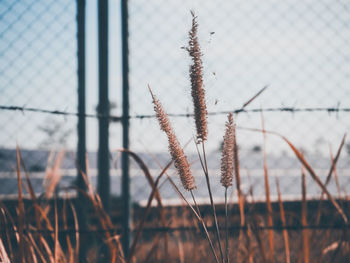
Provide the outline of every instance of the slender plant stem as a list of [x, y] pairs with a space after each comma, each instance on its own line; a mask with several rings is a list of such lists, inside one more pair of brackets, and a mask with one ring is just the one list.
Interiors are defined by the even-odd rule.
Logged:
[[202, 226], [206, 234], [206, 236], [208, 240], [213, 254], [217, 263], [219, 263], [219, 261], [216, 254], [214, 245], [213, 244], [208, 232], [207, 228], [203, 219], [200, 212], [199, 207], [196, 201], [192, 190], [190, 190], [191, 195], [194, 203], [197, 210], [198, 218], [199, 220], [202, 224]]
[[217, 218], [216, 213], [215, 205], [214, 204], [211, 190], [207, 164], [205, 148], [204, 141], [201, 141], [203, 154], [204, 163], [203, 170], [205, 174], [206, 180], [207, 185], [210, 199], [213, 214], [216, 230], [216, 235], [218, 240], [220, 253], [222, 261], [223, 262], [224, 262], [224, 258], [222, 248], [220, 235]]
[[201, 144], [202, 144], [203, 157], [204, 161], [204, 165], [206, 173], [208, 174], [208, 168], [206, 154], [204, 142], [203, 140]]
[[168, 175], [167, 177], [169, 181], [172, 185], [176, 191], [180, 196], [187, 204], [191, 209], [191, 210], [199, 221], [200, 221], [202, 225], [209, 243], [216, 262], [219, 263], [219, 261], [216, 254], [215, 249], [214, 247], [211, 239], [206, 226], [203, 219], [200, 215], [200, 213], [199, 208], [196, 201], [195, 200], [192, 190], [190, 190], [192, 197], [198, 212], [196, 212], [196, 210], [194, 208], [183, 195], [171, 178]]
[[227, 195], [227, 188], [225, 188], [225, 238], [226, 236], [225, 243], [225, 254], [226, 258], [225, 259], [226, 263], [229, 263], [229, 259], [228, 254], [229, 250], [228, 241], [228, 212]]
[[193, 190], [190, 190], [191, 196], [197, 210], [197, 214], [198, 214], [200, 218], [202, 218], [199, 207], [195, 199], [193, 192]]

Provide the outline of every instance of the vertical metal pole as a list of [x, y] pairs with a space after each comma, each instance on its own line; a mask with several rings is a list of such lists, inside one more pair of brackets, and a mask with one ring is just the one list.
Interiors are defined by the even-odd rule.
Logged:
[[98, 183], [97, 187], [104, 209], [109, 212], [110, 194], [109, 159], [109, 119], [105, 117], [109, 115], [108, 82], [108, 0], [98, 0], [98, 38], [99, 60], [99, 99], [98, 112], [100, 116], [99, 121], [99, 138], [98, 161]]
[[[128, 0], [121, 0], [121, 19], [122, 49], [122, 86], [123, 108], [122, 124], [123, 128], [123, 148], [128, 149], [129, 147], [129, 65], [128, 34]], [[122, 195], [123, 205], [122, 232], [123, 244], [124, 252], [127, 258], [129, 252], [130, 238], [131, 205], [130, 196], [130, 188], [129, 165], [129, 159], [127, 154], [123, 152], [122, 157]]]
[[[77, 0], [76, 4], [77, 14], [77, 46], [78, 66], [77, 70], [78, 76], [78, 111], [79, 115], [78, 120], [78, 145], [77, 154], [78, 164], [77, 187], [85, 192], [86, 186], [83, 178], [82, 173], [86, 173], [86, 126], [85, 115], [86, 111], [85, 94], [85, 0]], [[85, 204], [85, 197], [82, 192], [78, 191], [77, 210], [78, 213], [79, 227], [82, 231], [86, 230], [87, 222], [87, 208]], [[83, 241], [86, 240], [82, 235], [81, 244], [79, 254], [79, 261], [83, 263], [86, 259], [86, 253], [87, 243]]]
[[83, 177], [81, 173], [82, 172], [86, 173], [86, 126], [85, 115], [86, 111], [85, 96], [85, 0], [77, 0], [77, 23], [78, 31], [77, 29], [78, 41], [78, 47], [77, 51], [78, 61], [78, 111], [79, 115], [78, 120], [78, 176], [78, 182], [77, 184], [80, 189], [86, 189]]

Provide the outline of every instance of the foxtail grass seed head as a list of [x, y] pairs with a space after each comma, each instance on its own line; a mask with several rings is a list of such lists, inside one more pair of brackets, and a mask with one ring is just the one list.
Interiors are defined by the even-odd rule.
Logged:
[[191, 87], [191, 95], [193, 100], [194, 108], [194, 114], [197, 133], [197, 139], [200, 141], [205, 141], [207, 138], [207, 111], [205, 99], [205, 92], [203, 88], [202, 63], [201, 57], [202, 55], [198, 39], [197, 33], [198, 25], [195, 14], [191, 11], [192, 17], [192, 26], [189, 32], [189, 45], [188, 49], [187, 49], [192, 60], [189, 71], [190, 75]]
[[226, 188], [227, 188], [232, 185], [234, 166], [234, 152], [235, 148], [234, 143], [235, 130], [233, 118], [233, 114], [229, 113], [228, 117], [228, 121], [226, 123], [226, 130], [225, 132], [223, 146], [221, 162], [221, 179], [220, 181], [222, 185]]
[[158, 99], [152, 92], [150, 88], [149, 88], [152, 98], [154, 106], [154, 110], [156, 114], [156, 117], [160, 126], [160, 129], [166, 133], [167, 134], [172, 133], [172, 128], [170, 122], [166, 113], [162, 105]]
[[189, 163], [186, 156], [177, 139], [175, 134], [172, 129], [168, 116], [160, 102], [152, 92], [149, 88], [153, 99], [154, 109], [161, 129], [165, 132], [168, 138], [169, 147], [169, 151], [174, 162], [174, 165], [178, 172], [183, 186], [188, 191], [192, 190], [196, 188], [195, 183], [194, 177], [193, 177], [191, 172]]
[[186, 156], [177, 139], [175, 134], [173, 133], [169, 133], [168, 136], [169, 146], [169, 150], [173, 160], [174, 160], [174, 165], [178, 172], [180, 176], [181, 182], [184, 188], [189, 191], [194, 189], [196, 188], [195, 183], [194, 177], [193, 177], [191, 172], [189, 163]]

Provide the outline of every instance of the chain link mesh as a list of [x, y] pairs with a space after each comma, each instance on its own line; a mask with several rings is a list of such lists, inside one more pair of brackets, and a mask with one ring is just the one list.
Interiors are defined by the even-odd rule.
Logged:
[[[209, 113], [238, 109], [264, 86], [268, 89], [249, 105], [247, 109], [286, 107], [296, 108], [339, 107], [350, 108], [350, 103], [346, 99], [349, 95], [349, 48], [350, 34], [348, 22], [350, 14], [347, 1], [312, 1], [302, 2], [286, 1], [279, 3], [272, 1], [165, 1], [129, 1], [130, 85], [130, 112], [132, 116], [154, 114], [147, 83], [161, 100], [168, 113], [179, 114], [191, 114], [193, 110], [190, 93], [189, 68], [190, 60], [185, 48], [188, 44], [188, 33], [191, 23], [190, 9], [198, 15], [200, 43], [203, 53], [205, 90]], [[76, 62], [76, 5], [74, 1], [23, 1], [0, 1], [0, 84], [0, 104], [4, 106], [21, 106], [71, 112], [76, 112], [77, 91]], [[24, 152], [28, 170], [40, 172], [44, 171], [49, 150], [59, 146], [74, 150], [76, 143], [76, 118], [25, 112], [2, 111], [0, 117], [2, 125], [0, 144], [2, 150], [0, 161], [9, 164], [6, 160], [15, 158], [13, 148], [17, 141], [23, 150], [40, 149], [34, 156], [31, 151]], [[329, 144], [334, 156], [344, 133], [349, 130], [349, 114], [345, 112], [264, 112], [263, 117], [266, 129], [278, 132], [285, 136], [304, 152], [324, 181], [330, 167]], [[236, 117], [243, 189], [247, 193], [252, 185], [256, 194], [263, 196], [263, 134], [245, 130], [240, 127], [261, 128], [262, 117], [258, 112], [241, 113]], [[154, 118], [131, 119], [131, 149], [142, 155], [155, 177], [169, 160], [166, 136], [160, 132], [157, 122]], [[300, 164], [286, 144], [277, 136], [268, 136], [266, 141], [267, 163], [271, 178], [270, 185], [273, 195], [275, 190], [273, 177], [279, 177], [283, 195], [294, 197], [300, 194]], [[206, 150], [215, 194], [219, 199], [223, 190], [219, 184], [220, 150], [226, 119], [226, 115], [209, 115], [209, 136]], [[182, 145], [189, 143], [185, 150], [193, 164], [193, 170], [199, 185], [205, 185], [192, 137], [195, 129], [192, 117], [171, 117], [174, 129]], [[143, 176], [133, 162], [132, 169], [132, 189], [134, 201], [145, 201], [150, 191]], [[348, 143], [343, 150], [337, 168], [340, 186], [345, 188], [349, 183], [349, 148]], [[112, 149], [120, 147], [120, 125], [111, 125]], [[111, 101], [116, 104], [116, 112], [120, 114], [121, 92], [120, 87], [111, 89]], [[160, 189], [170, 202], [176, 195], [167, 182]], [[113, 170], [112, 194], [120, 194], [120, 179]], [[308, 186], [313, 197], [320, 192], [311, 180]], [[116, 3], [111, 3], [111, 16], [116, 16], [118, 10]], [[88, 74], [88, 85], [97, 80], [95, 74]], [[115, 74], [111, 74], [111, 82], [115, 87], [119, 78]], [[96, 120], [88, 122], [88, 130], [95, 129]], [[110, 17], [112, 32], [117, 33], [115, 21]], [[89, 110], [93, 109], [96, 98], [89, 98]], [[330, 187], [332, 193], [336, 193], [336, 184], [332, 179]], [[111, 57], [116, 59], [116, 49], [114, 44], [111, 48]], [[96, 168], [96, 160], [92, 153], [90, 160], [92, 167]], [[113, 59], [111, 73], [120, 66]], [[205, 197], [206, 191], [199, 186], [198, 195]], [[92, 16], [89, 8], [87, 26], [91, 26]], [[10, 166], [3, 164], [1, 170], [12, 171]], [[119, 46], [114, 35], [110, 41]], [[71, 161], [66, 167], [74, 167]], [[113, 166], [120, 167], [117, 161]], [[92, 132], [89, 138], [97, 134]]]
[[[35, 1], [31, 0], [11, 1], [0, 1], [0, 104], [4, 106], [22, 106], [43, 109], [59, 110], [77, 112], [77, 76], [76, 11], [76, 1], [62, 0], [43, 0]], [[15, 147], [16, 143], [20, 146], [27, 169], [34, 174], [33, 185], [38, 192], [42, 192], [42, 181], [39, 176], [47, 167], [47, 163], [50, 150], [58, 150], [63, 148], [67, 150], [75, 150], [76, 142], [76, 118], [67, 118], [59, 116], [27, 112], [1, 111], [0, 117], [1, 127], [0, 146], [1, 150], [0, 163], [0, 171], [6, 173], [2, 179], [2, 194], [15, 194], [16, 184], [11, 178], [15, 179], [14, 169], [16, 157]], [[64, 162], [63, 169], [72, 166], [72, 162]]]
[[[130, 16], [131, 114], [153, 114], [153, 109], [147, 83], [160, 100], [169, 114], [193, 113], [188, 69], [190, 60], [184, 47], [188, 46], [188, 34], [191, 24], [191, 9], [198, 17], [200, 42], [203, 54], [204, 78], [208, 111], [212, 112], [238, 109], [264, 86], [268, 86], [267, 90], [251, 103], [247, 108], [292, 107], [349, 107], [349, 73], [350, 5], [345, 1], [282, 1], [143, 1], [129, 1]], [[285, 136], [303, 152], [320, 177], [324, 181], [331, 165], [329, 150], [330, 144], [334, 156], [344, 134], [349, 130], [349, 114], [308, 112], [293, 113], [281, 112], [267, 112], [262, 115], [258, 113], [243, 113], [236, 116], [237, 127], [261, 128], [264, 119], [265, 129], [277, 132]], [[276, 136], [267, 136], [266, 147], [271, 194], [276, 196], [275, 177], [279, 177], [282, 193], [285, 198], [300, 198], [301, 188], [301, 166], [286, 143]], [[264, 197], [263, 164], [263, 134], [239, 129], [237, 133], [240, 150], [242, 186], [247, 195], [251, 185], [257, 196]], [[161, 132], [155, 119], [136, 119], [131, 122], [132, 149], [153, 155], [157, 152], [167, 153], [166, 135]], [[224, 193], [220, 183], [220, 147], [224, 132], [226, 115], [208, 116], [209, 128], [209, 138], [206, 146], [214, 195], [219, 200]], [[175, 131], [183, 146], [189, 141], [186, 151], [194, 162], [193, 168], [199, 188], [197, 195], [206, 197], [204, 175], [200, 170], [192, 137], [195, 131], [194, 120], [190, 117], [170, 117]], [[343, 149], [338, 165], [338, 179], [344, 190], [349, 183], [349, 150]], [[134, 176], [132, 191], [140, 196], [136, 200], [145, 199], [149, 192]], [[310, 178], [307, 186], [310, 197], [319, 197], [320, 189]], [[328, 189], [336, 195], [336, 186], [333, 179]], [[164, 193], [169, 193], [169, 187], [164, 185]], [[162, 167], [167, 163], [160, 160]]]

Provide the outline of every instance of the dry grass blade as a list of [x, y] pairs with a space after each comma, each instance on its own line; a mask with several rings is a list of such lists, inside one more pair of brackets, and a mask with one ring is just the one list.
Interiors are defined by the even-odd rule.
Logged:
[[37, 227], [40, 232], [41, 229], [41, 222], [39, 208], [38, 208], [39, 206], [36, 195], [34, 190], [28, 173], [25, 165], [23, 157], [19, 148], [19, 152], [21, 164], [24, 170], [24, 172], [28, 188], [29, 193], [34, 206], [35, 212], [35, 218]]
[[[30, 239], [27, 234], [26, 236], [25, 234], [26, 244], [27, 242], [26, 250], [26, 254], [27, 262], [29, 262], [38, 263], [38, 259], [37, 256], [35, 252], [35, 247], [31, 244]], [[31, 260], [29, 260], [29, 256], [31, 256]]]
[[267, 212], [268, 220], [268, 224], [269, 230], [268, 228], [269, 243], [270, 255], [270, 259], [272, 263], [274, 262], [274, 235], [272, 227], [273, 227], [272, 204], [271, 206], [270, 194], [269, 179], [267, 166], [266, 147], [266, 134], [264, 124], [264, 119], [263, 114], [261, 111], [261, 116], [262, 130], [264, 142], [263, 145], [263, 158], [264, 176], [265, 190], [266, 198]]
[[71, 201], [69, 201], [70, 206], [72, 211], [74, 222], [75, 240], [75, 249], [74, 262], [78, 262], [79, 260], [80, 243], [79, 228], [78, 220], [76, 211]]
[[54, 202], [54, 223], [55, 221], [54, 228], [54, 259], [55, 263], [58, 262], [59, 257], [59, 253], [58, 246], [59, 246], [58, 241], [58, 222], [57, 205], [57, 199], [55, 195]]
[[10, 226], [8, 225], [6, 215], [6, 209], [0, 201], [0, 206], [1, 206], [0, 210], [3, 218], [3, 220], [1, 220], [3, 228], [5, 229], [6, 240], [7, 242], [9, 253], [12, 262], [14, 261], [14, 257], [12, 245], [11, 238], [9, 231]]
[[[253, 212], [253, 217], [250, 224], [247, 227], [252, 230], [250, 231], [253, 233], [258, 244], [258, 247], [261, 253], [263, 263], [267, 263], [268, 262], [267, 259], [265, 246], [263, 241], [263, 237], [260, 229], [259, 228], [259, 220], [256, 214], [254, 213]], [[250, 187], [249, 193], [251, 200], [251, 204], [253, 208], [255, 205], [255, 201], [254, 196], [253, 187]], [[249, 173], [248, 176], [248, 177], [250, 181]]]
[[[237, 142], [237, 135], [236, 124], [234, 124], [233, 131], [233, 153], [234, 169], [236, 184], [236, 188], [238, 200], [239, 209], [240, 213], [240, 223], [241, 229], [239, 234], [238, 243], [239, 241], [238, 248], [238, 262], [240, 262], [241, 252], [240, 254], [242, 244], [241, 240], [242, 241], [244, 237], [244, 231], [242, 231], [242, 229], [245, 225], [245, 213], [244, 204], [245, 202], [243, 194], [241, 188], [240, 167], [239, 158], [239, 152], [238, 154], [239, 148]], [[258, 96], [259, 94], [255, 95]], [[254, 100], [253, 98], [251, 101]]]
[[252, 237], [252, 233], [250, 225], [247, 225], [246, 237], [247, 243], [248, 258], [248, 262], [250, 263], [254, 263], [254, 257], [255, 255], [252, 244], [253, 242]]
[[145, 263], [152, 262], [156, 261], [154, 259], [155, 255], [157, 255], [157, 250], [159, 246], [160, 240], [159, 236], [158, 235], [154, 237], [153, 243], [150, 250], [149, 251], [143, 261]]
[[64, 231], [67, 231], [66, 234], [66, 241], [68, 252], [67, 250], [68, 256], [68, 261], [69, 263], [73, 263], [74, 261], [74, 250], [73, 250], [71, 242], [68, 231], [67, 217], [67, 213], [66, 200], [67, 198], [63, 200], [63, 213], [62, 215], [63, 219], [63, 223]]
[[53, 193], [57, 186], [60, 180], [62, 175], [60, 171], [60, 168], [64, 158], [66, 152], [62, 151], [60, 152], [59, 152], [52, 168], [48, 168], [46, 172], [46, 177], [44, 181], [46, 182], [45, 193], [46, 198], [51, 198], [53, 195]]
[[31, 233], [28, 233], [28, 238], [31, 244], [39, 256], [39, 257], [41, 261], [42, 262], [46, 262], [46, 260], [42, 252], [39, 248], [34, 239]]
[[[218, 263], [219, 261], [215, 251], [215, 248], [213, 244], [209, 234], [207, 228], [203, 219], [199, 214], [200, 212], [198, 208], [198, 213], [194, 208], [188, 201], [181, 192], [173, 181], [169, 176], [167, 176], [168, 180], [171, 184], [180, 197], [182, 198], [194, 214], [199, 222], [200, 222], [205, 232], [206, 237], [208, 241], [212, 252], [216, 262]], [[196, 203], [195, 203], [197, 207], [198, 207]], [[193, 194], [192, 195], [193, 197]]]
[[[154, 188], [155, 183], [153, 178], [148, 168], [141, 158], [135, 153], [127, 149], [121, 149], [118, 151], [125, 152], [131, 156], [136, 162], [139, 166], [143, 172], [146, 178], [152, 189]], [[156, 187], [154, 196], [158, 203], [158, 206], [160, 209], [163, 207], [159, 191]], [[160, 211], [162, 217], [162, 214], [164, 218], [164, 214], [161, 209]]]
[[301, 214], [302, 220], [302, 228], [303, 226], [302, 233], [302, 239], [303, 257], [304, 263], [309, 263], [309, 230], [305, 227], [307, 227], [307, 210], [306, 191], [306, 178], [305, 173], [303, 167], [302, 168], [302, 209]]
[[328, 198], [334, 206], [343, 219], [346, 224], [348, 223], [348, 219], [342, 208], [340, 207], [333, 197], [329, 192], [326, 187], [321, 181], [309, 164], [306, 160], [301, 152], [297, 150], [295, 146], [288, 140], [284, 137], [282, 136], [283, 140], [284, 139], [294, 152], [299, 160], [310, 174], [311, 176], [316, 182], [324, 192], [327, 196]]
[[254, 214], [253, 224], [252, 222], [251, 226], [252, 224], [251, 230], [252, 228], [252, 232], [255, 236], [256, 240], [258, 244], [259, 249], [261, 253], [262, 260], [264, 263], [268, 263], [265, 246], [264, 243], [264, 239], [262, 233], [262, 232], [259, 228], [258, 221], [259, 221]]
[[[301, 152], [284, 136], [276, 132], [268, 131], [265, 130], [265, 133], [275, 135], [279, 137], [285, 141], [292, 150], [298, 159], [309, 173], [313, 179], [318, 185], [325, 194], [342, 218], [345, 223], [348, 224], [348, 219], [346, 215], [343, 210], [335, 200], [331, 194], [329, 192], [326, 187], [322, 182], [310, 165], [306, 160]], [[249, 128], [245, 128], [241, 127], [241, 129], [243, 129], [256, 132], [261, 132], [263, 131], [259, 129]]]
[[[344, 135], [341, 142], [336, 155], [334, 159], [332, 153], [331, 148], [330, 151], [331, 162], [332, 164], [329, 171], [325, 182], [325, 186], [327, 186], [330, 181], [332, 175], [333, 173], [335, 178], [338, 194], [339, 198], [340, 196], [340, 189], [336, 171], [336, 165], [340, 155], [343, 147], [345, 143], [346, 135], [345, 133]], [[320, 220], [321, 220], [322, 208], [323, 201], [324, 195], [325, 194], [323, 190], [320, 196], [317, 212], [316, 219], [316, 224], [319, 224]]]
[[[139, 166], [143, 172], [151, 187], [151, 189], [155, 189], [155, 199], [157, 200], [158, 206], [158, 212], [159, 210], [162, 226], [165, 227], [166, 225], [166, 221], [165, 214], [164, 212], [160, 194], [158, 189], [157, 187], [153, 188], [155, 183], [152, 177], [148, 168], [141, 158], [135, 153], [127, 149], [120, 149], [121, 152], [125, 152], [131, 156], [136, 162]], [[164, 236], [164, 244], [165, 256], [167, 259], [168, 255], [168, 237], [167, 232]], [[168, 165], [167, 168], [168, 170]]]
[[98, 194], [94, 194], [94, 192], [92, 195], [81, 190], [82, 189], [77, 189], [80, 193], [88, 198], [92, 204], [93, 207], [99, 223], [104, 233], [109, 252], [109, 262], [115, 262], [117, 257], [120, 258], [124, 258], [123, 252], [118, 249], [118, 248], [120, 244], [118, 244], [119, 240], [113, 238], [114, 234], [112, 236], [110, 232], [114, 227], [110, 218], [104, 209], [100, 198]]
[[31, 181], [28, 173], [24, 162], [23, 157], [21, 153], [20, 149], [18, 149], [19, 153], [21, 166], [23, 167], [24, 172], [26, 180], [28, 187], [29, 193], [33, 202], [37, 200], [33, 187], [31, 183]]
[[[55, 242], [55, 229], [52, 225], [47, 215], [47, 212], [43, 210], [40, 206], [37, 206], [37, 210], [40, 214], [41, 219], [45, 222], [47, 230], [51, 233], [51, 237]], [[57, 252], [60, 259], [63, 259], [64, 257], [64, 253], [59, 243], [57, 243]], [[48, 251], [49, 247], [42, 235], [38, 235], [39, 239], [40, 239], [41, 243], [47, 246], [46, 250]], [[54, 259], [54, 256], [51, 257]]]
[[6, 249], [2, 241], [2, 239], [0, 239], [0, 258], [1, 262], [6, 263], [11, 263], [11, 261], [6, 251]]
[[[26, 239], [34, 248], [37, 252], [39, 254], [40, 258], [44, 258], [46, 259], [41, 262], [54, 262], [54, 257], [52, 253], [49, 245], [44, 237], [41, 233], [38, 233], [37, 236], [38, 241], [35, 241], [31, 233], [29, 232], [25, 235], [29, 238]], [[13, 232], [16, 236], [18, 242], [19, 241], [19, 237], [17, 228], [16, 227], [13, 219], [9, 213], [8, 217], [11, 222], [13, 226]], [[47, 230], [48, 232], [52, 232], [52, 228], [49, 221], [47, 223]], [[46, 216], [42, 210], [37, 210], [42, 213], [45, 220], [49, 220], [46, 217]], [[3, 206], [1, 203], [0, 201], [0, 205]]]
[[[219, 247], [220, 254], [221, 258], [221, 261], [224, 262], [224, 257], [221, 243], [221, 239], [219, 229], [215, 205], [213, 199], [212, 191], [211, 189], [207, 163], [206, 156], [204, 141], [201, 142], [202, 146], [202, 149], [203, 157], [201, 156], [197, 143], [195, 143], [196, 148], [200, 163], [205, 176], [210, 202], [213, 217], [215, 225], [215, 232]], [[198, 214], [199, 212], [199, 207], [198, 209]]]
[[[338, 176], [336, 167], [334, 167], [334, 178], [337, 190], [339, 200], [340, 198], [341, 200], [341, 192]], [[330, 157], [333, 164], [334, 160], [335, 162], [334, 157], [332, 153], [331, 146], [330, 148]]]
[[341, 143], [339, 147], [336, 155], [334, 159], [332, 157], [332, 164], [330, 170], [328, 174], [325, 183], [325, 187], [328, 184], [331, 178], [332, 173], [335, 171], [337, 162], [338, 160], [342, 150], [345, 143], [346, 138], [346, 134], [345, 133], [342, 139]]
[[130, 249], [129, 258], [128, 256], [127, 262], [130, 262], [135, 252], [137, 243], [141, 234], [145, 222], [150, 210], [153, 198], [155, 197], [156, 193], [158, 190], [158, 185], [160, 180], [165, 173], [167, 169], [171, 166], [172, 162], [173, 161], [169, 162], [167, 166], [165, 167], [157, 178], [152, 187], [152, 191], [148, 199], [147, 205], [144, 213], [136, 232], [132, 245]]
[[53, 263], [55, 262], [54, 255], [51, 250], [49, 245], [45, 239], [41, 236], [40, 239], [40, 245], [42, 245], [47, 256], [49, 260], [48, 261]]
[[264, 87], [260, 90], [259, 90], [257, 94], [256, 94], [250, 99], [245, 103], [243, 105], [241, 108], [242, 111], [246, 106], [247, 106], [253, 101], [260, 95], [269, 87], [267, 86]]
[[196, 211], [193, 207], [184, 196], [174, 182], [170, 177], [171, 176], [167, 176], [168, 181], [169, 181], [177, 193], [181, 198], [183, 200], [184, 200], [188, 207], [190, 207], [191, 211], [192, 211], [198, 220], [200, 220], [200, 217]]
[[184, 263], [185, 261], [184, 245], [183, 244], [179, 239], [177, 242], [178, 247], [179, 261], [180, 263]]
[[18, 144], [16, 148], [17, 160], [17, 172], [18, 192], [18, 205], [19, 203], [18, 211], [18, 215], [19, 245], [19, 252], [18, 250], [19, 256], [19, 261], [20, 263], [24, 263], [25, 261], [25, 250], [24, 252], [25, 247], [24, 232], [23, 233], [24, 225], [24, 213], [25, 213], [23, 200], [22, 189], [22, 184], [20, 166], [20, 156], [19, 147]]
[[233, 148], [234, 146], [233, 157], [234, 163], [236, 184], [236, 188], [238, 196], [238, 201], [240, 212], [240, 222], [242, 228], [245, 224], [244, 204], [244, 198], [241, 189], [240, 169], [239, 160], [239, 156], [238, 151], [239, 149], [237, 144], [236, 129], [236, 125], [234, 125]]
[[277, 176], [276, 178], [276, 186], [278, 195], [278, 199], [280, 211], [280, 216], [283, 228], [283, 237], [285, 249], [285, 254], [286, 258], [285, 261], [286, 263], [290, 263], [290, 249], [289, 242], [288, 231], [286, 228], [287, 223], [286, 222], [285, 212], [283, 202], [281, 196], [281, 194], [279, 184]]

